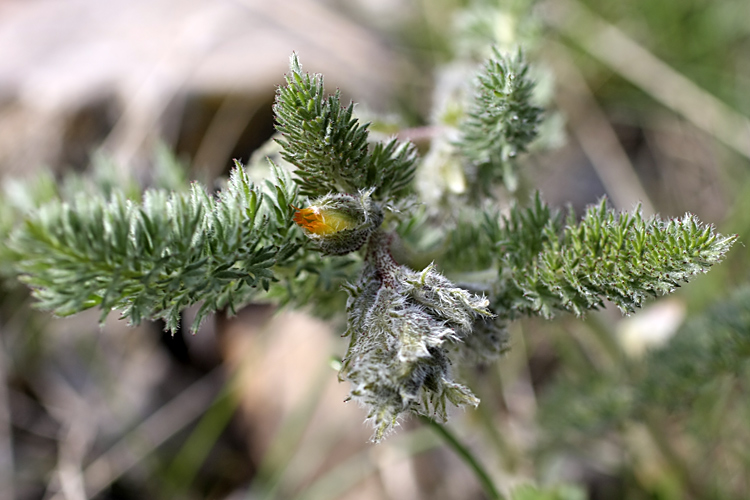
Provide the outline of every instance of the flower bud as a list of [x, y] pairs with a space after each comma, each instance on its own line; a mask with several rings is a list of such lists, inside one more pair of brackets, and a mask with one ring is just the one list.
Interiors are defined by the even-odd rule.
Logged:
[[296, 211], [293, 220], [304, 230], [306, 235], [317, 242], [324, 254], [343, 255], [359, 249], [364, 244], [368, 237], [383, 221], [383, 215], [379, 206], [371, 200], [370, 195], [372, 191], [363, 191], [356, 195], [346, 194], [329, 194], [314, 201], [309, 207], [302, 209], [294, 207]]

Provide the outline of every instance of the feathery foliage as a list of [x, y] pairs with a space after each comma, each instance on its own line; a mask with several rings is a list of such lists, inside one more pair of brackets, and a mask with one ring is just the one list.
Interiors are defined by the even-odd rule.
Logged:
[[140, 205], [129, 201], [121, 193], [113, 192], [109, 198], [86, 195], [77, 197], [71, 202], [55, 201], [43, 206], [12, 234], [10, 244], [19, 257], [17, 267], [24, 281], [32, 287], [41, 307], [64, 317], [98, 305], [102, 310], [102, 319], [115, 308], [134, 325], [145, 319], [164, 319], [168, 329], [174, 332], [179, 326], [180, 311], [202, 301], [194, 329], [208, 313], [225, 307], [232, 311], [249, 300], [259, 288], [268, 289], [273, 277], [273, 267], [287, 263], [302, 243], [291, 231], [291, 205], [296, 199], [296, 187], [277, 170], [277, 183], [269, 183], [267, 192], [251, 183], [241, 165], [237, 164], [226, 188], [214, 199], [196, 182], [187, 193], [170, 193], [160, 190], [147, 190]]
[[666, 221], [655, 216], [644, 220], [638, 207], [631, 213], [618, 213], [606, 207], [606, 199], [588, 208], [582, 220], [577, 224], [570, 212], [564, 228], [560, 214], [541, 202], [538, 193], [531, 207], [523, 210], [514, 205], [508, 217], [488, 217], [486, 226], [490, 240], [495, 246], [501, 266], [501, 277], [498, 294], [493, 304], [500, 316], [512, 318], [518, 314], [539, 314], [549, 319], [562, 310], [582, 316], [587, 310], [601, 308], [604, 299], [611, 301], [625, 314], [631, 313], [649, 298], [669, 293], [698, 274], [703, 273], [720, 261], [736, 239], [736, 235], [722, 236], [690, 214]]
[[[32, 214], [46, 204], [62, 201], [71, 201], [77, 197], [106, 197], [115, 191], [132, 200], [141, 200], [142, 188], [134, 177], [123, 174], [124, 169], [120, 168], [109, 155], [101, 151], [93, 153], [90, 169], [87, 173], [69, 172], [58, 179], [51, 170], [42, 168], [30, 180], [4, 179], [0, 199], [0, 240], [7, 242], [15, 226], [29, 214]], [[185, 168], [165, 145], [157, 144], [150, 162], [152, 187], [173, 191], [185, 191], [188, 187]], [[17, 271], [15, 264], [20, 256], [14, 252], [10, 244], [0, 246], [0, 276], [16, 277]]]
[[282, 157], [297, 167], [296, 180], [302, 195], [317, 197], [334, 192], [351, 193], [374, 188], [373, 197], [379, 201], [403, 197], [410, 189], [416, 166], [416, 148], [410, 143], [400, 143], [395, 139], [372, 145], [368, 143], [368, 124], [361, 125], [353, 115], [354, 103], [342, 108], [339, 90], [333, 95], [325, 96], [322, 74], [303, 74], [298, 58], [293, 53], [290, 64], [290, 73], [286, 78], [287, 85], [279, 88], [274, 108], [278, 130], [281, 134]]
[[468, 177], [475, 189], [490, 195], [489, 188], [500, 180], [510, 192], [515, 190], [518, 183], [516, 160], [517, 155], [526, 151], [528, 146], [535, 137], [542, 119], [543, 110], [531, 103], [534, 83], [529, 77], [529, 67], [520, 49], [515, 55], [504, 55], [493, 49], [494, 56], [488, 60], [477, 78], [475, 94], [466, 116], [460, 125], [461, 136], [458, 145], [462, 153], [469, 161]]

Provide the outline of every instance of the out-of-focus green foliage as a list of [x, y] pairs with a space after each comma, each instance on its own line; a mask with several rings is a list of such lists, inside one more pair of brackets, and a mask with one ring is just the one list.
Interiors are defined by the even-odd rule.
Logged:
[[561, 485], [551, 488], [539, 488], [532, 486], [523, 486], [516, 489], [512, 492], [511, 500], [584, 500], [587, 498], [585, 492], [576, 486], [570, 485]]
[[[540, 408], [540, 421], [545, 434], [545, 443], [589, 444], [608, 436], [619, 435], [625, 439], [634, 425], [641, 424], [656, 430], [665, 418], [673, 425], [678, 425], [690, 436], [694, 452], [684, 457], [686, 470], [695, 475], [693, 482], [721, 498], [742, 498], [745, 492], [732, 478], [732, 472], [747, 462], [742, 447], [750, 442], [741, 422], [746, 418], [750, 409], [742, 396], [750, 362], [750, 288], [744, 287], [721, 300], [707, 312], [688, 321], [665, 345], [648, 351], [643, 358], [628, 359], [625, 363], [606, 371], [591, 371], [591, 367], [567, 366], [563, 377], [545, 392]], [[702, 458], [707, 454], [714, 454], [721, 459], [706, 462]], [[721, 421], [733, 432], [723, 433]]]
[[[582, 0], [584, 4], [608, 21], [624, 28], [658, 57], [663, 59], [688, 78], [746, 114], [750, 114], [750, 105], [743, 96], [750, 70], [744, 65], [738, 65], [750, 35], [747, 24], [743, 21], [750, 13], [750, 5], [743, 0], [726, 0], [719, 2], [708, 0], [667, 0], [656, 2], [645, 0], [632, 0], [625, 2], [613, 0], [596, 1]], [[608, 79], [600, 90], [605, 98], [632, 104], [642, 101], [636, 90], [618, 79]]]

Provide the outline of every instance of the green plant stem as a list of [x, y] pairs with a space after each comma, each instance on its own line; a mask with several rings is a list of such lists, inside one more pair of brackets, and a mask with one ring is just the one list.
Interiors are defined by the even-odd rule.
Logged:
[[[503, 436], [494, 418], [501, 410], [494, 404], [482, 397], [482, 392], [491, 393], [485, 386], [485, 391], [480, 392], [476, 392], [482, 402], [477, 409], [477, 413], [490, 441], [494, 444], [495, 451], [504, 469], [512, 473], [516, 471], [520, 464], [522, 458], [518, 449]], [[474, 373], [469, 385], [478, 390], [483, 384]], [[494, 381], [502, 388], [502, 382], [499, 377]], [[501, 389], [495, 387], [491, 390], [495, 393], [501, 392]]]
[[707, 490], [704, 486], [699, 476], [691, 472], [691, 467], [678, 452], [669, 438], [663, 421], [664, 417], [655, 411], [646, 411], [643, 417], [643, 422], [652, 440], [663, 457], [685, 485], [689, 488], [690, 494], [690, 498], [709, 498], [706, 495]]
[[190, 489], [198, 471], [208, 457], [210, 452], [228, 425], [237, 408], [239, 400], [233, 393], [231, 380], [222, 390], [205, 413], [166, 470], [162, 490], [163, 498], [184, 498]]
[[318, 376], [314, 378], [306, 393], [307, 397], [294, 408], [289, 416], [281, 423], [272, 443], [266, 452], [260, 464], [250, 491], [249, 497], [267, 500], [275, 498], [281, 486], [290, 486], [285, 481], [285, 475], [295, 454], [300, 448], [303, 436], [308, 424], [322, 399], [322, 394], [327, 387], [326, 383], [331, 372], [330, 366], [323, 366]]
[[482, 486], [489, 498], [493, 500], [504, 500], [504, 498], [498, 491], [485, 469], [479, 462], [471, 451], [464, 445], [459, 440], [449, 429], [429, 418], [424, 416], [419, 417], [436, 432], [471, 469]]
[[521, 457], [516, 447], [506, 440], [498, 429], [496, 422], [494, 420], [494, 416], [497, 412], [493, 414], [492, 408], [484, 408], [481, 403], [477, 410], [482, 424], [486, 430], [487, 435], [494, 446], [504, 468], [510, 472], [514, 472], [518, 469], [521, 459]]

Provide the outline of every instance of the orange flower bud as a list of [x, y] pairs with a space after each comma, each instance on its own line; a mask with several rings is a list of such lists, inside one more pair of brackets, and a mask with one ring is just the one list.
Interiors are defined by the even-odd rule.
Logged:
[[342, 212], [334, 209], [324, 208], [314, 205], [304, 209], [293, 207], [295, 209], [294, 222], [307, 231], [316, 235], [325, 236], [338, 232], [345, 229], [349, 229], [355, 226], [357, 221], [353, 218]]
[[335, 255], [343, 255], [357, 250], [365, 243], [371, 232], [383, 222], [383, 215], [381, 209], [370, 198], [371, 191], [364, 191], [355, 195], [342, 193], [326, 195], [314, 201], [309, 207], [303, 209], [292, 207], [296, 210], [292, 220], [305, 231], [306, 236], [316, 241], [323, 253]]

